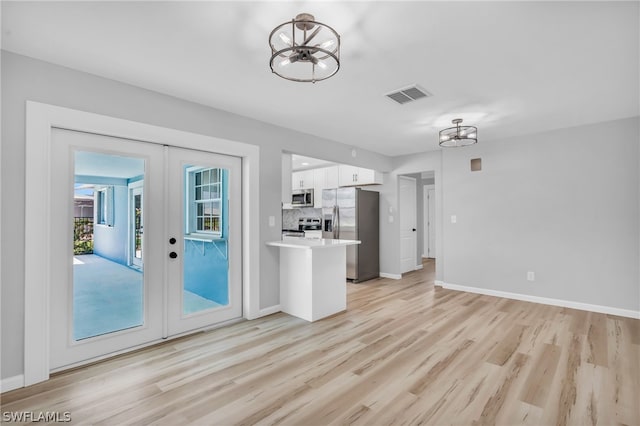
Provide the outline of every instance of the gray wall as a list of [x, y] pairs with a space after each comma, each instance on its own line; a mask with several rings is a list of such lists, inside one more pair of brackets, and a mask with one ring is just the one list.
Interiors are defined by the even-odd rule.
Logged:
[[[357, 158], [350, 157], [352, 147], [233, 114], [122, 83], [10, 53], [2, 50], [1, 66], [2, 76], [2, 144], [1, 148], [2, 198], [1, 280], [2, 284], [1, 343], [2, 379], [23, 373], [24, 295], [24, 262], [25, 196], [24, 192], [25, 148], [25, 101], [30, 100], [166, 127], [253, 144], [260, 146], [260, 294], [260, 308], [266, 308], [279, 303], [279, 262], [278, 251], [263, 245], [267, 241], [280, 239], [281, 193], [281, 154], [283, 150], [319, 158], [387, 171], [391, 169], [391, 159], [359, 148]], [[268, 227], [268, 216], [276, 216], [276, 227]]]
[[[444, 282], [454, 284], [632, 310], [640, 311], [639, 237], [640, 220], [639, 197], [639, 119], [628, 119], [548, 132], [500, 141], [484, 141], [464, 149], [443, 150], [443, 230], [446, 243], [444, 253]], [[469, 160], [478, 157], [482, 158], [482, 172], [470, 172]], [[535, 282], [526, 281], [527, 270], [535, 272]], [[457, 224], [451, 224], [450, 215], [457, 215]]]

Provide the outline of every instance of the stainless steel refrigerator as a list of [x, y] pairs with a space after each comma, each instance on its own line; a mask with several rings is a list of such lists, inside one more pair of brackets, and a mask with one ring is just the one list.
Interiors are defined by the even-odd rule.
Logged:
[[349, 188], [327, 189], [323, 190], [322, 196], [323, 216], [323, 238], [334, 239], [341, 239], [360, 240], [362, 244], [347, 246], [347, 279], [359, 282], [379, 277], [379, 193], [377, 192], [348, 187]]

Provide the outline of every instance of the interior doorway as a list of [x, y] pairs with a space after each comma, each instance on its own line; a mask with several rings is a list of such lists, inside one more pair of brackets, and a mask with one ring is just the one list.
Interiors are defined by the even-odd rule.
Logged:
[[[402, 273], [422, 268], [424, 264], [424, 259], [431, 259], [436, 260], [437, 254], [436, 250], [437, 240], [438, 214], [436, 182], [435, 170], [403, 174], [398, 176], [400, 227], [401, 269]], [[408, 231], [416, 228], [415, 235], [416, 244], [413, 248], [413, 258], [409, 255], [413, 241], [407, 239]], [[415, 215], [415, 226], [408, 227], [403, 223], [408, 217]], [[409, 188], [406, 184], [410, 181], [415, 182]]]

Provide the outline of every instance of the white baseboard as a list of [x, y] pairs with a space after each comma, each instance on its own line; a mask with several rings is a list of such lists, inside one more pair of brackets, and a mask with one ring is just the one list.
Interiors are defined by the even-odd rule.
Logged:
[[257, 318], [263, 317], [269, 315], [279, 312], [281, 312], [281, 307], [279, 304], [273, 306], [262, 309], [259, 310]]
[[381, 272], [380, 271], [379, 276], [382, 278], [388, 278], [398, 280], [402, 278], [401, 274], [393, 274]]
[[423, 265], [421, 263], [420, 265], [416, 265], [415, 270], [419, 270], [423, 269]]
[[0, 380], [0, 393], [2, 393], [16, 389], [24, 387], [24, 374], [15, 376], [3, 379]]
[[613, 315], [632, 318], [636, 319], [640, 319], [640, 311], [636, 311], [605, 306], [565, 300], [522, 294], [501, 291], [474, 287], [465, 286], [447, 283], [440, 281], [436, 281], [435, 284], [447, 289], [499, 297], [561, 307]]

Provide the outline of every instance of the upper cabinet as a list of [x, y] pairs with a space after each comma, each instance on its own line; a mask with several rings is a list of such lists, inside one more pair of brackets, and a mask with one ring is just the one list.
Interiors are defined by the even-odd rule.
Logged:
[[293, 190], [302, 189], [314, 189], [314, 170], [306, 170], [302, 171], [292, 172], [292, 179], [291, 186]]
[[322, 191], [325, 189], [338, 188], [338, 175], [339, 173], [338, 166], [332, 166], [314, 169], [314, 208], [322, 208]]
[[383, 184], [383, 176], [380, 172], [370, 169], [347, 165], [339, 165], [339, 178], [338, 180], [339, 186], [355, 186], [379, 184]]
[[[286, 182], [283, 177], [283, 203], [286, 204], [291, 202], [291, 190], [309, 189], [314, 189], [314, 208], [322, 208], [322, 190], [341, 187], [371, 185], [383, 183], [382, 173], [369, 169], [346, 165], [335, 165], [331, 166], [301, 171], [296, 171], [288, 174], [291, 178], [291, 182]], [[290, 154], [288, 158], [283, 155], [283, 172], [290, 166]], [[286, 191], [285, 186], [292, 189]]]

